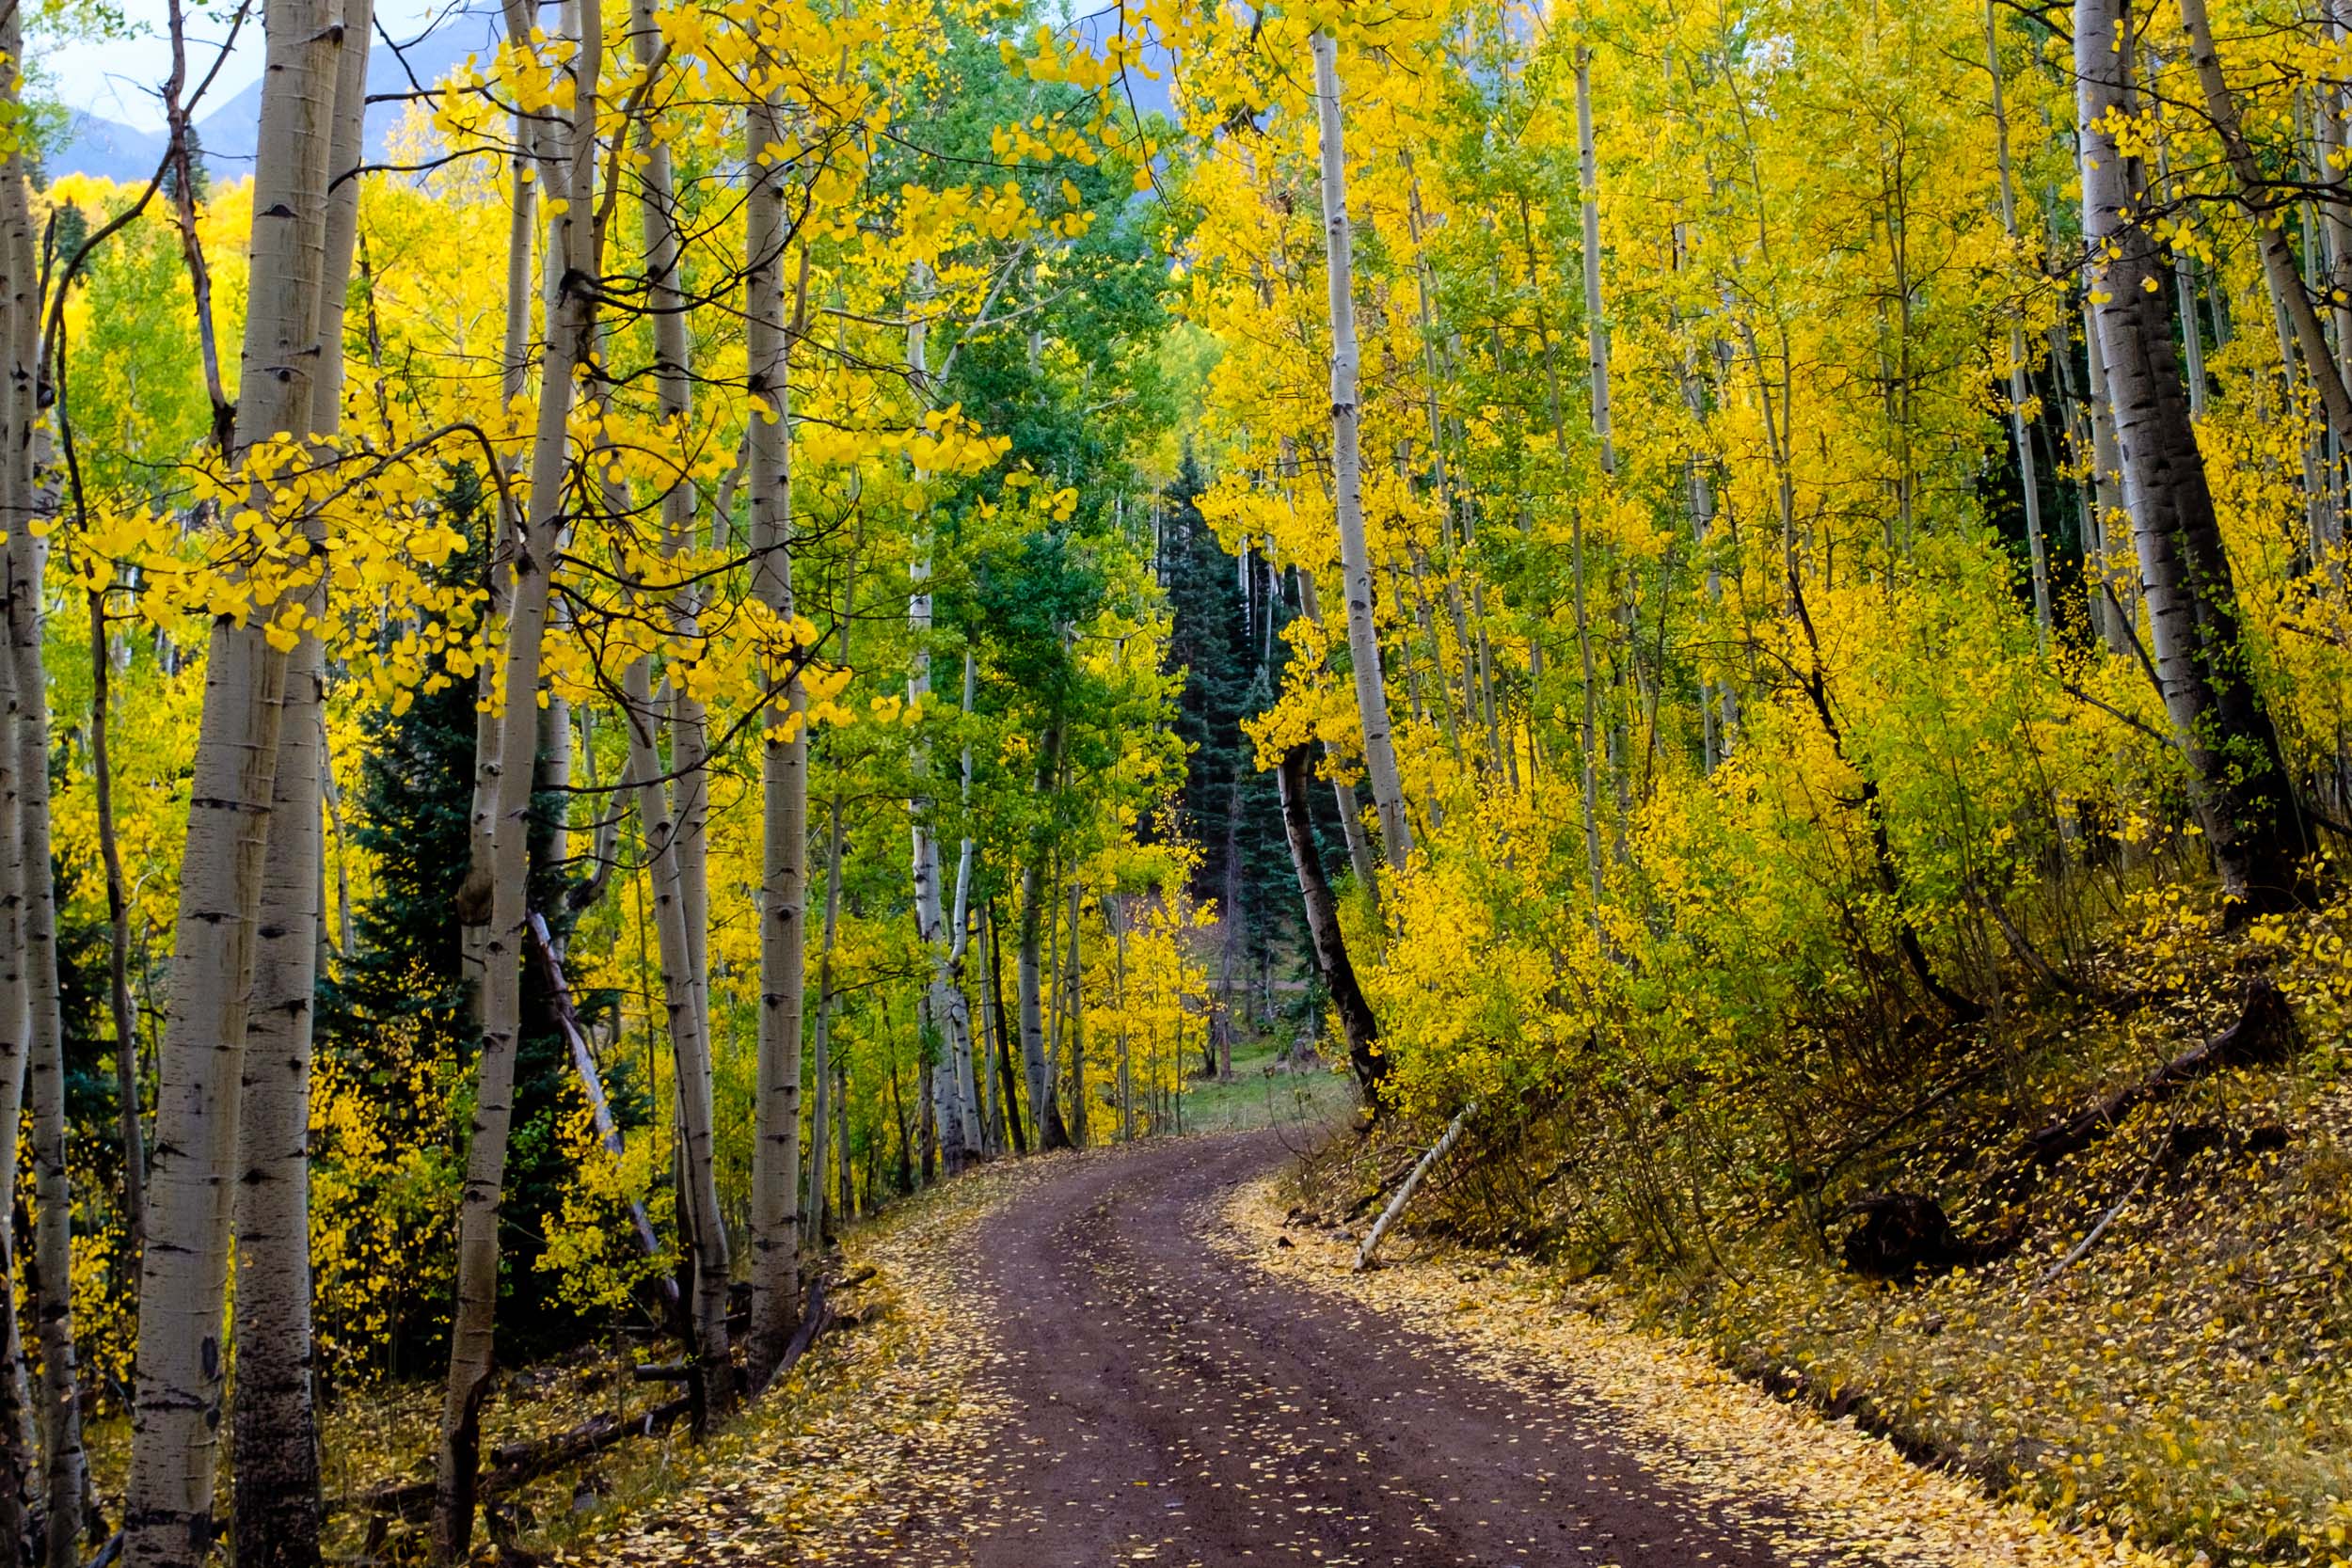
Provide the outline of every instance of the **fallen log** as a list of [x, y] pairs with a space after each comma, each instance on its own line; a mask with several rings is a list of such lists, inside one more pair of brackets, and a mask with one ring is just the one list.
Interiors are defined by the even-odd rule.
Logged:
[[1378, 1176], [1374, 1185], [1355, 1201], [1341, 1216], [1343, 1222], [1352, 1222], [1376, 1204], [1394, 1189], [1395, 1185], [1409, 1174], [1417, 1162], [1409, 1160]]
[[[657, 1434], [692, 1413], [697, 1397], [690, 1392], [634, 1414], [609, 1412], [551, 1436], [502, 1445], [487, 1455], [488, 1468], [478, 1483], [477, 1496], [488, 1500], [636, 1436]], [[358, 1509], [416, 1523], [430, 1513], [437, 1483], [426, 1480], [389, 1484], [344, 1498], [326, 1498], [323, 1510], [328, 1513]], [[831, 1307], [822, 1276], [811, 1280], [805, 1313], [778, 1367], [779, 1375], [801, 1358], [825, 1332], [864, 1321], [861, 1315], [844, 1316]], [[671, 1382], [691, 1375], [682, 1364], [639, 1366], [630, 1369], [633, 1382]], [[866, 1282], [876, 1272], [866, 1268], [838, 1288], [842, 1290]]]
[[2107, 1096], [2086, 1110], [2049, 1124], [2027, 1137], [2022, 1154], [2030, 1166], [2046, 1167], [2106, 1138], [2129, 1116], [2143, 1105], [2162, 1102], [2200, 1080], [2231, 1068], [2274, 1062], [2284, 1057], [2296, 1040], [2296, 1026], [2289, 1004], [2274, 982], [2259, 975], [2249, 983], [2245, 1006], [2239, 1020], [2222, 1032], [2171, 1059], [2151, 1075]]
[[2108, 1208], [2093, 1227], [2075, 1245], [2037, 1278], [2033, 1287], [2035, 1293], [2044, 1289], [2089, 1253], [2107, 1231], [2123, 1211], [2140, 1193], [2161, 1163], [2167, 1145], [2161, 1147], [2142, 1166], [2137, 1178], [2120, 1199]]
[[1935, 1198], [1916, 1194], [1891, 1192], [1862, 1196], [1846, 1206], [1841, 1215], [1861, 1218], [1841, 1245], [1844, 1261], [1851, 1272], [1901, 1284], [1911, 1284], [1922, 1271], [1932, 1273], [1980, 1265], [2010, 1254], [2024, 1239], [2023, 1223], [2016, 1220], [2003, 1232], [1984, 1241], [1971, 1241], [1962, 1236]]
[[[610, 1411], [580, 1425], [548, 1437], [501, 1445], [489, 1455], [491, 1465], [478, 1482], [477, 1495], [484, 1498], [498, 1497], [639, 1434], [650, 1435], [665, 1430], [690, 1412], [694, 1397], [686, 1394], [633, 1415]], [[425, 1480], [379, 1487], [348, 1499], [327, 1499], [325, 1506], [327, 1513], [357, 1508], [414, 1521], [430, 1514], [437, 1482]]]
[[828, 1297], [823, 1280], [820, 1276], [811, 1281], [806, 1307], [801, 1323], [787, 1345], [777, 1370], [778, 1376], [787, 1370], [809, 1351], [818, 1337], [832, 1324], [834, 1315]]

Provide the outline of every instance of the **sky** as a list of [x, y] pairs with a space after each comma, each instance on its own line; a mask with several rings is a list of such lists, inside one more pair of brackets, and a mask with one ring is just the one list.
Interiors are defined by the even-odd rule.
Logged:
[[[167, 0], [118, 0], [128, 37], [37, 42], [35, 52], [55, 90], [67, 106], [143, 130], [160, 132], [165, 124], [158, 89], [170, 69]], [[188, 20], [191, 79], [199, 79], [230, 32], [227, 20], [235, 13], [235, 0], [184, 0]], [[237, 33], [234, 52], [205, 100], [209, 105], [225, 101], [261, 76], [263, 52], [258, 0], [251, 15]], [[378, 0], [379, 21], [404, 43], [453, 5], [452, 0]]]

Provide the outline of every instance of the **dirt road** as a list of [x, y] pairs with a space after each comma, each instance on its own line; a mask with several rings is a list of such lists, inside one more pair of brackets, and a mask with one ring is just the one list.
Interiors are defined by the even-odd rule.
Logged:
[[980, 1239], [979, 1286], [999, 1348], [993, 1369], [1015, 1415], [987, 1442], [977, 1484], [942, 1515], [916, 1520], [879, 1560], [1021, 1568], [1117, 1564], [1512, 1565], [1744, 1568], [1790, 1560], [1763, 1543], [1793, 1524], [1767, 1498], [1707, 1500], [1654, 1478], [1604, 1414], [1563, 1390], [1501, 1385], [1467, 1370], [1449, 1344], [1345, 1302], [1276, 1279], [1216, 1243], [1211, 1233], [1233, 1187], [1285, 1156], [1273, 1136], [1252, 1135], [1161, 1143], [1073, 1163], [998, 1212]]

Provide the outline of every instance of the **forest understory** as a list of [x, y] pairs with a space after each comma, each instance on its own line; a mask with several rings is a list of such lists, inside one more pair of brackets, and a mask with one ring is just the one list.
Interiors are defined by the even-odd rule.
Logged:
[[[2064, 974], [2018, 966], [1996, 1015], [1967, 1030], [1911, 1018], [1886, 1040], [1857, 1039], [1826, 1022], [1779, 1062], [1728, 1085], [1627, 1083], [1603, 1099], [1561, 1089], [1484, 1106], [1416, 1198], [1410, 1238], [1389, 1248], [1462, 1280], [1458, 1310], [1506, 1318], [1524, 1303], [1694, 1344], [1744, 1380], [1889, 1441], [1911, 1460], [2029, 1504], [2063, 1528], [2114, 1530], [2180, 1563], [2340, 1561], [2352, 1527], [2352, 1076], [2344, 1037], [2352, 907], [2342, 900], [2220, 939], [2209, 903], [2142, 870]], [[1435, 1130], [1393, 1122], [1334, 1140], [1281, 1187], [1290, 1227], [1355, 1246]]]

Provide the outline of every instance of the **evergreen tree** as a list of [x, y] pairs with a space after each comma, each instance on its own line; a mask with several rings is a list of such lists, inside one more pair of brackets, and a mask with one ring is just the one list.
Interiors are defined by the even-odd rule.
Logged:
[[[351, 837], [376, 870], [377, 895], [353, 911], [354, 949], [320, 979], [318, 1052], [380, 1086], [389, 1101], [408, 1092], [397, 1065], [413, 1050], [459, 1065], [469, 1060], [476, 1043], [467, 1014], [467, 980], [455, 899], [467, 867], [477, 697], [471, 683], [459, 681], [417, 697], [404, 713], [383, 712], [363, 762]], [[501, 1326], [517, 1359], [578, 1341], [594, 1325], [555, 1300], [548, 1276], [536, 1266], [569, 1168], [558, 1133], [573, 1069], [538, 966], [526, 964], [513, 1142], [509, 1157]], [[543, 793], [534, 802], [532, 902], [561, 947], [577, 914], [565, 895], [575, 877], [544, 852], [565, 800]], [[438, 1293], [408, 1302], [394, 1333], [394, 1365], [421, 1368], [441, 1354], [450, 1300]], [[448, 563], [453, 578], [479, 575], [483, 568], [482, 487], [477, 474], [455, 469], [444, 503], [475, 547]], [[446, 1144], [459, 1159], [465, 1121], [436, 1103], [412, 1103], [403, 1113], [418, 1144]], [[623, 1069], [608, 1086], [615, 1115], [625, 1125], [643, 1124], [645, 1097]], [[610, 997], [577, 997], [590, 1013], [610, 1006]]]
[[1198, 510], [1198, 499], [1205, 485], [1196, 458], [1188, 451], [1177, 478], [1165, 496], [1161, 565], [1173, 616], [1168, 660], [1185, 674], [1175, 726], [1188, 756], [1179, 809], [1182, 831], [1203, 851], [1194, 887], [1196, 897], [1216, 900], [1232, 927], [1231, 986], [1244, 988], [1270, 953], [1295, 942], [1299, 911], [1274, 774], [1259, 769], [1242, 721], [1273, 703], [1286, 649], [1279, 631], [1287, 616], [1276, 579], [1257, 555], [1228, 555]]

